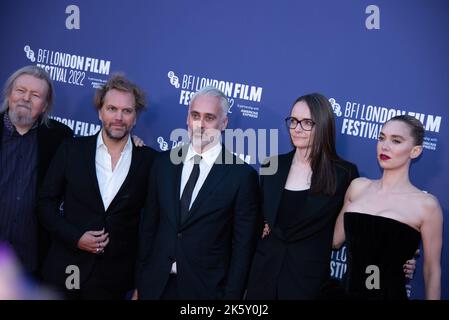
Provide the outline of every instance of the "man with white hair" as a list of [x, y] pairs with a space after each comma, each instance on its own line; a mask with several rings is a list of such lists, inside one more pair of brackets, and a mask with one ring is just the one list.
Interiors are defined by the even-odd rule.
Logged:
[[35, 212], [36, 195], [52, 158], [62, 141], [72, 136], [72, 131], [63, 124], [48, 118], [50, 112], [52, 108], [54, 94], [52, 82], [46, 71], [36, 66], [29, 65], [22, 68], [13, 73], [5, 83], [3, 104], [0, 113], [0, 241], [9, 244], [14, 250], [26, 272], [32, 274], [36, 272], [48, 246], [48, 241], [43, 229], [39, 228]]
[[258, 214], [259, 210], [258, 177], [256, 172], [253, 168], [239, 160], [221, 145], [220, 134], [227, 127], [229, 104], [227, 97], [219, 90], [212, 87], [204, 87], [193, 96], [188, 109], [187, 123], [190, 140], [189, 144], [163, 153], [156, 159], [152, 171], [145, 210], [141, 222], [139, 268], [135, 298], [144, 299], [243, 299], [249, 269], [255, 246]]

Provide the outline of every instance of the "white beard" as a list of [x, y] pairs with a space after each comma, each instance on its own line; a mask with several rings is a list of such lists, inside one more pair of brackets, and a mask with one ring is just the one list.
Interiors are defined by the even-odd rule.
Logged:
[[17, 110], [14, 110], [14, 111], [10, 109], [8, 114], [12, 123], [16, 126], [32, 126], [34, 122], [34, 121], [31, 115], [31, 112], [17, 112]]

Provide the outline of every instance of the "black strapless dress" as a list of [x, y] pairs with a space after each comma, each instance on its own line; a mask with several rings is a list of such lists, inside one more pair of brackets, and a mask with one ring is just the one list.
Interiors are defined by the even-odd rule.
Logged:
[[[355, 212], [346, 212], [344, 216], [344, 224], [346, 239], [348, 266], [345, 286], [346, 292], [352, 299], [383, 300], [400, 300], [407, 299], [406, 288], [406, 279], [403, 270], [403, 265], [405, 261], [413, 257], [421, 239], [420, 232], [409, 226], [394, 219]], [[367, 272], [367, 266], [377, 266], [379, 271], [379, 288], [372, 288], [373, 278], [368, 279], [368, 286], [366, 283], [369, 276], [376, 274], [371, 270]]]

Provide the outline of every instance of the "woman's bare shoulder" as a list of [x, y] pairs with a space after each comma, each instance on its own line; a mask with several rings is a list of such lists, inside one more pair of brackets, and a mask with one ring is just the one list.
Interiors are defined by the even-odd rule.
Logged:
[[376, 181], [374, 180], [372, 180], [365, 177], [358, 177], [352, 181], [350, 187], [356, 190], [358, 190], [363, 189], [369, 186]]
[[415, 195], [414, 196], [414, 200], [418, 202], [417, 205], [422, 208], [422, 210], [424, 217], [422, 218], [428, 218], [435, 219], [433, 218], [442, 219], [443, 217], [442, 210], [439, 202], [437, 198], [433, 195], [429, 193], [417, 189], [417, 191]]
[[352, 181], [348, 189], [347, 194], [348, 198], [353, 200], [366, 191], [371, 185], [375, 181], [364, 177], [360, 177], [353, 180]]

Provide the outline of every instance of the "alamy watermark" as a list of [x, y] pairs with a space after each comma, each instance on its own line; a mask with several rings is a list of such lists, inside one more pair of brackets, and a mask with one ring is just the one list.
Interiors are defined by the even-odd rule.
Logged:
[[380, 289], [380, 270], [378, 266], [376, 265], [368, 265], [365, 270], [365, 273], [370, 275], [366, 278], [365, 283], [365, 285], [368, 290], [376, 289]]
[[[269, 162], [260, 167], [260, 175], [272, 175], [276, 173], [278, 168], [278, 129], [255, 129], [249, 128], [244, 131], [241, 129], [226, 129], [222, 132], [216, 129], [199, 129], [190, 133], [187, 129], [179, 128], [173, 130], [170, 135], [170, 140], [177, 141], [177, 146], [189, 144], [202, 146], [210, 144], [222, 143], [228, 150], [240, 155], [246, 155], [243, 157], [235, 157], [230, 153], [225, 153], [223, 157], [217, 157], [216, 164], [242, 164], [245, 162], [249, 164], [255, 164], [263, 162], [270, 158]], [[182, 163], [185, 156], [183, 148], [172, 148], [170, 155], [171, 162], [176, 165]]]
[[74, 265], [68, 265], [65, 270], [65, 273], [69, 275], [66, 279], [65, 284], [66, 288], [69, 290], [80, 289], [80, 271], [78, 266]]

